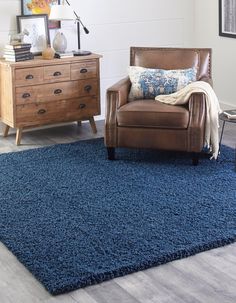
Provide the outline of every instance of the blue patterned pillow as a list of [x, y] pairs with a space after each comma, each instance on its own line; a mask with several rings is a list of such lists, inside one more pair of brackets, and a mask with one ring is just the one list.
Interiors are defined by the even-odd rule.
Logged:
[[190, 83], [196, 81], [196, 76], [197, 72], [196, 68], [173, 70], [153, 69], [136, 66], [129, 66], [129, 77], [132, 84], [129, 96], [129, 100], [146, 99], [154, 99], [157, 95], [164, 94], [170, 94], [176, 92]]

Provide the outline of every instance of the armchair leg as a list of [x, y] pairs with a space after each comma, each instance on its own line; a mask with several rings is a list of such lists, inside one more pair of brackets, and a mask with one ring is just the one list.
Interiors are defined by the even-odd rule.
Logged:
[[192, 155], [192, 164], [193, 166], [197, 166], [199, 163], [199, 153], [195, 153], [195, 151]]
[[107, 147], [108, 159], [111, 160], [115, 160], [115, 148], [113, 147]]

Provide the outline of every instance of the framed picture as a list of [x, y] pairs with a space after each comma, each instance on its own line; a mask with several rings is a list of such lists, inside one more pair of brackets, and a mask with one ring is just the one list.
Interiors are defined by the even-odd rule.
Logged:
[[222, 36], [236, 38], [236, 0], [219, 0], [219, 35]]
[[48, 15], [46, 14], [38, 14], [36, 15], [30, 15], [26, 16], [22, 15], [21, 16], [17, 16], [17, 22], [18, 32], [22, 32], [25, 31], [29, 33], [24, 38], [24, 42], [27, 43], [31, 43], [32, 46], [30, 51], [36, 55], [40, 55], [45, 48], [50, 44], [50, 40], [48, 26]]
[[[50, 15], [51, 6], [54, 4], [60, 4], [60, 1], [56, 0], [21, 0], [21, 14], [24, 15], [28, 15], [45, 14]], [[48, 25], [49, 29], [55, 29], [60, 28], [60, 21], [49, 20]]]

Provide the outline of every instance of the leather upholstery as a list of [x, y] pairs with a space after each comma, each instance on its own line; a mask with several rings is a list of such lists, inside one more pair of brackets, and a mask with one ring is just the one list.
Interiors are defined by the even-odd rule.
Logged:
[[139, 100], [130, 102], [121, 107], [117, 112], [117, 122], [118, 126], [135, 127], [164, 128], [185, 129], [188, 127], [189, 119], [189, 110], [182, 106], [175, 107], [171, 105], [164, 104], [160, 102], [153, 100]]
[[[106, 121], [105, 123], [105, 146], [110, 147], [157, 148], [155, 149], [186, 151], [191, 152], [200, 152], [204, 144], [204, 135], [206, 111], [205, 104], [205, 96], [201, 93], [196, 93], [192, 94], [186, 106], [176, 106], [163, 104], [154, 100], [139, 100], [128, 102], [128, 96], [131, 85], [129, 78], [127, 77], [111, 87], [107, 91]], [[198, 69], [197, 76], [197, 80], [207, 81], [212, 85], [211, 72], [211, 49], [175, 48], [131, 47], [130, 52], [130, 65], [136, 65], [151, 68], [174, 69], [183, 69], [193, 67]]]

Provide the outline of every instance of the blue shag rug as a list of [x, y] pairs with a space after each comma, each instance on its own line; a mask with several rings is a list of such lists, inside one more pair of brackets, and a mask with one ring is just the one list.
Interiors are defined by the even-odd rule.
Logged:
[[197, 167], [191, 165], [190, 155], [144, 150], [119, 149], [117, 153], [118, 161], [106, 161], [106, 152], [102, 138], [20, 152], [0, 155], [0, 239], [45, 287], [51, 294], [58, 294], [103, 281], [195, 254], [199, 252], [228, 244], [236, 240], [236, 176], [234, 164], [235, 157], [234, 150], [223, 146], [220, 161], [211, 161], [203, 157]]

